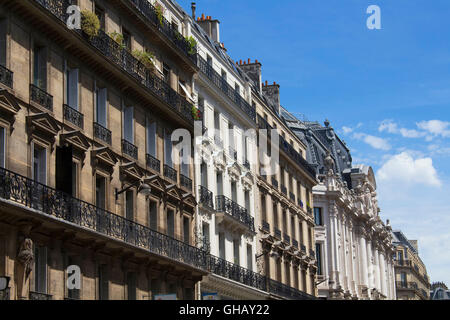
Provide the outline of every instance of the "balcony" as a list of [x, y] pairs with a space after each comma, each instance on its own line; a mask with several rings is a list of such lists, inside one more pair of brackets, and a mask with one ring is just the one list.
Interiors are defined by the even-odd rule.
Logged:
[[290, 200], [294, 203], [295, 203], [295, 194], [292, 192], [290, 192], [289, 195]]
[[138, 149], [136, 146], [124, 139], [122, 141], [122, 152], [127, 155], [137, 160], [138, 158]]
[[94, 123], [94, 137], [110, 145], [112, 144], [112, 135], [111, 131], [99, 124], [95, 122]]
[[186, 56], [195, 64], [197, 63], [197, 47], [191, 48], [188, 41], [176, 30], [172, 26], [169, 21], [163, 17], [161, 21], [159, 19], [155, 7], [147, 0], [129, 0], [130, 3], [147, 19], [168, 39]]
[[176, 183], [177, 181], [177, 171], [170, 166], [168, 165], [164, 165], [164, 176], [169, 179]]
[[278, 182], [275, 177], [273, 177], [271, 178], [272, 186], [276, 189], [278, 189]]
[[161, 168], [160, 165], [160, 160], [157, 159], [149, 154], [146, 154], [146, 161], [147, 167], [148, 167], [153, 170], [159, 173], [160, 173]]
[[8, 69], [2, 65], [0, 65], [0, 83], [1, 83], [8, 87], [12, 89], [13, 87], [13, 72]]
[[43, 293], [34, 292], [30, 291], [29, 294], [29, 300], [52, 300], [52, 295], [47, 294]]
[[274, 236], [277, 240], [281, 240], [282, 238], [282, 234], [281, 230], [277, 229], [279, 228], [274, 228]]
[[84, 127], [84, 118], [83, 114], [69, 106], [65, 104], [63, 105], [64, 119], [66, 120], [78, 127], [78, 128], [83, 129]]
[[294, 149], [291, 144], [290, 144], [281, 136], [279, 137], [280, 141], [280, 150], [281, 150], [287, 154], [290, 158], [302, 168], [304, 169], [306, 173], [310, 175], [310, 177], [314, 180], [316, 180], [316, 172], [312, 166], [303, 158], [303, 156]]
[[193, 183], [191, 179], [184, 175], [180, 174], [180, 183], [181, 187], [183, 187], [191, 192], [192, 190]]
[[200, 204], [201, 204], [205, 207], [210, 208], [208, 209], [214, 210], [214, 201], [213, 194], [210, 190], [205, 187], [201, 186], [199, 186]]
[[216, 86], [218, 88], [242, 110], [244, 114], [248, 115], [256, 123], [256, 112], [255, 108], [250, 105], [247, 101], [242, 98], [240, 94], [235, 91], [235, 89], [230, 86], [226, 80], [224, 80], [220, 74], [214, 70], [212, 66], [207, 63], [208, 62], [198, 55], [198, 66], [203, 74], [205, 74]]
[[268, 282], [268, 291], [273, 294], [292, 300], [313, 300], [317, 299], [315, 297], [304, 292], [279, 282], [271, 279], [269, 279]]
[[284, 243], [285, 241], [288, 245], [289, 244], [291, 243], [291, 239], [289, 235], [285, 233], [284, 232], [283, 237]]
[[224, 220], [225, 217], [232, 217], [236, 221], [248, 228], [251, 232], [255, 232], [254, 222], [254, 218], [250, 216], [245, 208], [236, 203], [230, 199], [222, 195], [216, 197], [216, 211], [219, 213], [226, 213], [222, 216], [217, 215], [220, 219]]
[[302, 252], [306, 254], [307, 250], [306, 252], [306, 246], [304, 244], [300, 244], [301, 253]]
[[266, 233], [270, 233], [270, 225], [267, 221], [263, 220], [262, 223], [262, 230]]
[[283, 185], [281, 185], [281, 192], [285, 195], [287, 196], [287, 188]]
[[[162, 80], [155, 75], [127, 50], [123, 48], [107, 34], [101, 29], [96, 37], [90, 37], [80, 30], [73, 29], [73, 32], [79, 34], [89, 45], [98, 50], [98, 53], [102, 55], [123, 72], [131, 76], [140, 85], [146, 87], [150, 93], [166, 103], [172, 110], [185, 120], [193, 125], [194, 121], [194, 117], [192, 113], [192, 104], [174, 90]], [[36, 3], [58, 19], [60, 20], [65, 28], [68, 20], [67, 8], [72, 4], [67, 0], [30, 0]], [[45, 101], [39, 104], [46, 106]]]
[[32, 84], [30, 84], [30, 100], [45, 108], [50, 111], [53, 111], [53, 96], [36, 86]]
[[198, 248], [190, 246], [182, 242], [144, 226], [83, 201], [27, 178], [0, 167], [0, 198], [29, 208], [46, 216], [54, 218], [57, 223], [65, 222], [75, 227], [81, 227], [79, 231], [89, 230], [101, 236], [105, 236], [117, 241], [123, 242], [136, 247], [147, 250], [149, 252], [205, 271], [207, 267], [207, 253]]

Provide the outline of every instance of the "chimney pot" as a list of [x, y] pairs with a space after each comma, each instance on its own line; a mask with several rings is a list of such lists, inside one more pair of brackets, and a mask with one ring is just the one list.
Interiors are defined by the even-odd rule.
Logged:
[[251, 60], [252, 59], [248, 58], [248, 64], [252, 63], [251, 62]]
[[268, 81], [266, 79], [265, 84], [267, 87], [268, 85]]
[[255, 59], [255, 63], [258, 63], [258, 61], [259, 60]]
[[242, 61], [241, 59], [239, 64], [242, 65]]
[[192, 17], [195, 22], [196, 16], [196, 4], [197, 3], [193, 2], [191, 4], [192, 13]]
[[201, 20], [205, 20], [205, 16], [202, 12]]

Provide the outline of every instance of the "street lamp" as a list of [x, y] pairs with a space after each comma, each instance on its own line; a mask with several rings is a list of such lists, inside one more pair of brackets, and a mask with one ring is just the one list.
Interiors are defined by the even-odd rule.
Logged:
[[138, 193], [142, 193], [143, 195], [147, 196], [151, 194], [151, 187], [147, 184], [140, 180], [119, 191], [115, 190], [115, 197], [116, 201], [118, 200], [118, 196], [124, 192], [125, 192], [131, 188], [138, 185], [139, 183], [138, 192]]
[[5, 276], [1, 276], [3, 277], [0, 277], [0, 291], [3, 291], [7, 289], [9, 285], [10, 279], [10, 277]]

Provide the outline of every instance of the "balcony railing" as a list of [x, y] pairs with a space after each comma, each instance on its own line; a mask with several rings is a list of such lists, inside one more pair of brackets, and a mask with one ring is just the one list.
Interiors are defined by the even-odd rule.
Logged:
[[272, 180], [272, 186], [276, 189], [278, 189], [278, 182], [275, 177], [272, 177], [271, 182]]
[[110, 145], [112, 144], [112, 134], [110, 130], [95, 122], [94, 123], [94, 137], [97, 138]]
[[[73, 31], [79, 34], [91, 45], [95, 48], [104, 56], [115, 65], [131, 76], [140, 84], [146, 87], [154, 95], [165, 102], [170, 108], [190, 123], [194, 123], [194, 116], [192, 112], [192, 104], [174, 90], [162, 80], [156, 76], [141, 62], [136, 58], [130, 52], [123, 48], [107, 34], [101, 29], [97, 36], [90, 37], [80, 30], [74, 29]], [[68, 20], [67, 8], [72, 5], [70, 0], [29, 0], [37, 3], [56, 17], [65, 25]]]
[[80, 227], [91, 230], [97, 233], [147, 250], [152, 253], [201, 269], [206, 270], [207, 253], [198, 248], [190, 246], [169, 236], [160, 233], [140, 224], [102, 209], [64, 193], [2, 168], [0, 168], [0, 198], [18, 203], [41, 213]]
[[283, 185], [281, 185], [281, 192], [285, 195], [287, 196], [287, 188]]
[[1, 83], [12, 89], [13, 87], [13, 72], [8, 69], [2, 65], [0, 65], [0, 83]]
[[191, 179], [184, 175], [180, 174], [180, 185], [185, 188], [191, 191], [192, 189], [193, 184]]
[[30, 84], [30, 100], [47, 109], [50, 111], [53, 111], [53, 96], [36, 86], [32, 84]]
[[236, 92], [220, 74], [214, 70], [212, 66], [207, 63], [208, 62], [198, 55], [198, 66], [203, 73], [226, 95], [246, 114], [254, 121], [256, 122], [256, 112], [255, 108], [250, 105], [240, 94]]
[[236, 220], [247, 226], [251, 231], [255, 232], [254, 222], [254, 218], [249, 215], [246, 209], [225, 196], [221, 195], [216, 197], [216, 210], [219, 212], [223, 212], [231, 216]]
[[84, 118], [83, 114], [69, 106], [65, 104], [63, 106], [64, 115], [64, 119], [70, 122], [78, 127], [78, 128], [83, 129], [84, 127]]
[[274, 235], [276, 239], [281, 240], [282, 238], [282, 234], [281, 230], [280, 230], [277, 228], [275, 228], [274, 231]]
[[122, 152], [127, 155], [135, 159], [138, 159], [138, 149], [136, 146], [124, 139], [122, 141]]
[[268, 284], [269, 282], [268, 288], [270, 293], [278, 295], [288, 299], [297, 300], [313, 300], [317, 299], [315, 297], [304, 292], [284, 284], [274, 280], [270, 279], [269, 278]]
[[262, 230], [265, 232], [270, 233], [270, 225], [267, 221], [263, 220], [262, 223]]
[[291, 144], [290, 144], [281, 136], [279, 137], [280, 141], [280, 150], [282, 150], [295, 162], [301, 167], [314, 179], [316, 179], [316, 172], [312, 166], [303, 158], [303, 156], [294, 149]]
[[52, 295], [47, 294], [43, 293], [35, 292], [30, 291], [29, 294], [29, 300], [52, 300]]
[[163, 34], [182, 52], [196, 65], [197, 53], [197, 47], [190, 47], [189, 43], [163, 16], [160, 21], [157, 13], [155, 8], [150, 1], [146, 0], [129, 0], [129, 2], [133, 4], [151, 23], [157, 27], [159, 31]]
[[204, 206], [210, 209], [214, 209], [214, 202], [213, 193], [205, 187], [201, 186], [199, 186], [200, 203]]
[[157, 159], [149, 154], [146, 154], [146, 161], [147, 167], [148, 167], [157, 172], [160, 173], [161, 168], [160, 165], [160, 160]]
[[168, 178], [174, 182], [177, 182], [177, 171], [170, 166], [168, 165], [164, 165], [164, 176]]

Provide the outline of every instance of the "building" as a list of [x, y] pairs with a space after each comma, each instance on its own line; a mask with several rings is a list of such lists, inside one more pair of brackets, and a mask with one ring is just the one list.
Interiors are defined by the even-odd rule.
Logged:
[[[11, 277], [10, 299], [153, 299], [162, 294], [167, 298], [194, 299], [195, 286], [207, 272], [207, 254], [195, 246], [194, 225], [196, 202], [194, 190], [194, 166], [174, 161], [183, 155], [170, 140], [172, 129], [183, 128], [193, 133], [195, 119], [201, 117], [189, 99], [193, 77], [197, 70], [196, 51], [184, 37], [188, 31], [181, 12], [169, 1], [162, 1], [157, 9], [146, 1], [90, 1], [28, 0], [24, 1], [0, 1], [0, 150], [0, 274]], [[79, 5], [84, 12], [82, 17], [98, 17], [100, 29], [90, 33], [88, 29], [69, 29], [67, 22], [69, 5]], [[79, 266], [81, 274], [79, 289], [69, 289], [66, 282], [69, 266]]]
[[408, 240], [404, 234], [400, 231], [393, 231], [393, 243], [395, 247], [395, 270], [396, 282], [397, 300], [430, 300], [430, 283], [425, 264], [422, 261], [419, 255], [418, 244], [418, 240]]
[[376, 196], [376, 182], [372, 168], [364, 165], [353, 165], [350, 151], [343, 141], [338, 137], [328, 121], [322, 127], [318, 122], [300, 121], [283, 108], [282, 116], [301, 141], [307, 146], [306, 160], [314, 167], [319, 183], [313, 188], [316, 248], [318, 296], [327, 299], [395, 299], [394, 273], [392, 257], [393, 251], [389, 225], [382, 222]]
[[446, 285], [442, 282], [436, 282], [431, 285], [430, 296], [430, 300], [450, 300], [450, 291]]

